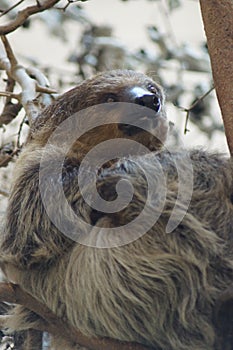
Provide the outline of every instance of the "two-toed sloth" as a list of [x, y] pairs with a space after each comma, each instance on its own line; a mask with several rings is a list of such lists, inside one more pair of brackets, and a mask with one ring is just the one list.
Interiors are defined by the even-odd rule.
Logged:
[[[141, 343], [158, 350], [221, 350], [213, 318], [215, 303], [223, 291], [231, 284], [233, 276], [233, 162], [221, 155], [211, 154], [198, 150], [170, 152], [162, 148], [168, 130], [164, 104], [164, 96], [160, 86], [143, 74], [124, 70], [105, 72], [85, 81], [59, 98], [49, 107], [44, 110], [32, 127], [27, 143], [16, 165], [15, 177], [8, 208], [5, 230], [1, 245], [1, 260], [5, 265], [10, 264], [18, 269], [18, 276], [7, 276], [45, 304], [58, 316], [67, 318], [70, 324], [89, 336], [110, 338]], [[131, 202], [119, 211], [110, 213], [91, 208], [85, 201], [79, 187], [79, 167], [84, 155], [102, 141], [124, 138], [137, 141], [147, 148], [148, 154], [139, 155], [131, 154], [117, 160], [113, 160], [97, 171], [96, 187], [100, 196], [110, 203], [117, 198], [116, 186], [120, 180], [130, 181], [134, 191]], [[56, 137], [55, 144], [48, 148], [47, 142], [55, 130], [66, 120], [75, 113], [86, 109], [85, 118], [88, 118], [88, 107], [97, 105], [108, 102], [105, 118], [111, 121], [111, 112], [119, 117], [118, 121], [96, 127], [80, 136], [78, 140], [72, 143], [65, 157], [61, 176], [56, 171], [56, 158], [65, 148], [70, 136], [63, 127]], [[59, 230], [57, 223], [67, 220], [66, 213], [58, 206], [60, 192], [47, 196], [47, 210], [40, 189], [41, 181], [49, 193], [52, 184], [61, 183], [68, 203], [74, 212], [95, 229], [86, 233], [94, 244], [88, 246], [72, 239]], [[137, 115], [152, 130], [156, 130], [155, 136], [137, 126], [121, 122], [125, 108], [117, 108], [115, 102], [122, 102], [140, 106], [142, 113]], [[17, 329], [31, 328], [30, 318], [24, 308], [16, 308], [14, 317], [9, 321], [9, 327]], [[111, 228], [121, 228], [122, 239], [132, 235], [131, 229], [143, 234], [123, 245], [109, 244], [108, 230], [112, 234]], [[192, 190], [190, 202], [185, 204], [179, 193], [180, 179], [187, 180], [190, 164], [192, 169]], [[172, 232], [167, 232], [167, 226], [173, 212], [180, 219], [174, 226]], [[131, 227], [127, 225], [141, 214], [146, 204], [149, 208], [140, 222]], [[154, 224], [143, 233], [144, 226], [150, 219], [146, 215], [155, 216]], [[56, 207], [56, 224], [48, 214], [49, 207]], [[98, 108], [92, 110], [90, 117], [99, 119]], [[148, 188], [148, 178], [153, 180], [152, 196]], [[183, 184], [182, 192], [191, 192], [187, 182]], [[41, 161], [45, 147], [47, 154], [41, 171]], [[99, 240], [107, 244], [104, 248], [97, 247]], [[83, 226], [75, 228], [82, 238]], [[164, 183], [166, 188], [165, 198], [159, 195], [164, 190]], [[187, 167], [187, 154], [191, 161]], [[58, 339], [56, 349], [60, 349]]]

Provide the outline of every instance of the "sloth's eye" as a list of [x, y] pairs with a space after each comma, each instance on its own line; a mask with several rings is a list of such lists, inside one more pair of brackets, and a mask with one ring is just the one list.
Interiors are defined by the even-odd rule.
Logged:
[[150, 83], [147, 87], [148, 90], [153, 93], [157, 93], [157, 90], [155, 86], [151, 84]]
[[117, 95], [113, 94], [114, 93], [110, 93], [104, 96], [104, 102], [108, 103], [113, 102], [117, 102], [118, 100]]

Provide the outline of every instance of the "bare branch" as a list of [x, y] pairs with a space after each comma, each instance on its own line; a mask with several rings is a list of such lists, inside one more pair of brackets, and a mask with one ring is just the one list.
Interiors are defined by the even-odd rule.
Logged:
[[[12, 79], [8, 74], [6, 82], [6, 87], [5, 91], [7, 91], [13, 93], [15, 85], [15, 83], [14, 79]], [[11, 101], [11, 97], [10, 97], [6, 99], [6, 104]]]
[[19, 5], [25, 1], [26, 0], [20, 0], [15, 4], [13, 5], [9, 8], [1, 13], [0, 17], [4, 16], [5, 15], [14, 9]]
[[[13, 79], [8, 75], [6, 89], [2, 94], [0, 91], [0, 96], [7, 96], [5, 100], [4, 106], [2, 112], [0, 116], [0, 126], [9, 124], [18, 114], [22, 107], [21, 102], [20, 104], [20, 95], [18, 94], [14, 94], [13, 92], [15, 85], [15, 80]], [[17, 103], [12, 103], [10, 99], [14, 98], [18, 100], [19, 102]], [[8, 96], [6, 95], [9, 94]]]
[[26, 69], [27, 73], [36, 80], [37, 80], [37, 81], [41, 86], [48, 87], [50, 86], [49, 82], [46, 76], [37, 68], [33, 67], [30, 67]]
[[5, 36], [1, 36], [2, 42], [3, 42], [6, 53], [9, 60], [10, 64], [12, 70], [15, 69], [15, 68], [18, 64], [18, 62], [10, 45], [6, 37]]
[[[18, 114], [22, 107], [21, 103], [15, 103], [15, 104], [10, 101], [6, 103], [5, 104], [5, 105], [1, 115], [0, 116], [0, 126], [9, 124]], [[1, 92], [0, 94], [1, 96]]]
[[66, 10], [69, 6], [70, 5], [76, 2], [81, 1], [79, 0], [67, 0], [67, 4], [62, 8], [63, 11], [67, 11]]
[[4, 146], [0, 151], [0, 168], [3, 167], [5, 167], [12, 161], [13, 157], [19, 153], [20, 149], [16, 148], [17, 149], [13, 149], [13, 145], [11, 150], [10, 148], [10, 153], [9, 155], [9, 151], [8, 149], [8, 153], [4, 152]]
[[186, 112], [186, 118], [185, 123], [184, 134], [185, 134], [190, 130], [187, 127], [190, 113], [198, 104], [199, 103], [205, 99], [214, 89], [214, 86], [212, 86], [208, 91], [198, 98], [193, 103], [189, 108], [182, 108], [182, 110]]
[[[0, 301], [16, 304], [19, 304], [24, 306], [35, 313], [40, 316], [44, 320], [38, 326], [38, 330], [42, 331], [46, 331], [55, 336], [61, 336], [61, 334], [68, 343], [74, 343], [88, 348], [91, 350], [149, 350], [149, 348], [135, 343], [130, 343], [117, 341], [112, 339], [102, 338], [90, 338], [84, 335], [79, 331], [75, 329], [71, 326], [65, 321], [60, 319], [54, 314], [44, 305], [34, 298], [29, 294], [24, 291], [17, 285], [9, 283], [0, 283]], [[8, 315], [1, 318], [2, 327], [4, 325], [4, 318], [7, 320]]]
[[233, 4], [232, 0], [200, 0], [202, 15], [206, 34], [209, 53], [210, 55], [214, 82], [219, 103], [221, 110], [225, 128], [226, 137], [231, 155], [233, 155], [233, 93], [232, 95], [233, 87], [233, 76], [232, 59], [233, 51], [232, 47], [233, 37]]
[[[0, 57], [0, 68], [6, 70], [7, 74], [20, 85], [22, 91], [20, 95], [19, 101], [23, 106], [25, 110], [29, 120], [30, 125], [36, 119], [42, 108], [49, 105], [52, 101], [52, 97], [48, 97], [47, 93], [48, 94], [54, 94], [55, 90], [49, 88], [47, 79], [44, 76], [39, 70], [30, 68], [27, 69], [20, 65], [19, 65], [17, 60], [7, 38], [5, 36], [1, 36], [7, 56], [8, 57]], [[42, 94], [39, 100], [37, 94], [38, 92], [42, 93]], [[5, 96], [10, 96], [8, 92], [1, 94]], [[17, 98], [19, 95], [12, 95], [11, 97]], [[30, 75], [34, 75], [32, 79]]]
[[5, 197], [9, 197], [9, 192], [5, 190], [0, 188], [0, 195], [4, 196]]
[[22, 146], [20, 142], [20, 139], [23, 126], [25, 122], [26, 116], [25, 114], [25, 116], [21, 122], [19, 126], [17, 137], [17, 142], [16, 146], [19, 150], [20, 148], [21, 150]]
[[38, 69], [34, 67], [28, 67], [30, 68], [26, 68], [26, 72], [28, 73], [30, 77], [34, 78], [37, 82], [36, 91], [39, 92], [43, 93], [41, 100], [42, 105], [45, 107], [51, 104], [53, 99], [54, 99], [52, 95], [57, 93], [56, 90], [50, 88], [50, 85], [48, 80], [46, 76]]
[[30, 124], [35, 119], [39, 113], [39, 109], [35, 102], [36, 96], [36, 81], [30, 78], [26, 72], [25, 68], [19, 65], [11, 47], [6, 37], [2, 36], [1, 38], [5, 48], [9, 62], [9, 63], [6, 67], [7, 72], [14, 80], [18, 82], [22, 89], [21, 98], [21, 102], [28, 116]]
[[37, 4], [32, 6], [27, 7], [21, 11], [19, 11], [15, 19], [14, 19], [7, 24], [0, 26], [0, 35], [5, 35], [15, 30], [22, 25], [23, 25], [27, 18], [28, 18], [32, 15], [37, 13], [42, 12], [50, 8], [51, 8], [61, 0], [44, 0], [42, 1], [37, 1]]
[[13, 157], [8, 155], [0, 155], [0, 168], [2, 167], [6, 167], [12, 160]]
[[45, 87], [40, 85], [36, 85], [36, 91], [39, 92], [49, 94], [56, 94], [57, 91], [54, 89], [48, 88], [50, 87]]
[[186, 108], [178, 106], [176, 106], [184, 112], [186, 112], [186, 118], [185, 123], [184, 134], [185, 134], [189, 131], [187, 127], [188, 122], [190, 113], [194, 108], [210, 94], [215, 88], [213, 85], [209, 90], [202, 95], [197, 98], [191, 105], [190, 107]]
[[11, 92], [5, 91], [0, 91], [0, 96], [1, 96], [17, 99], [19, 102], [20, 100], [20, 96], [19, 94], [15, 94]]

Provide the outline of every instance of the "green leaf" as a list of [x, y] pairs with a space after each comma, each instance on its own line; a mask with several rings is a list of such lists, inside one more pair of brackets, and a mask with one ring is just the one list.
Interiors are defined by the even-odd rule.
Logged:
[[179, 0], [167, 0], [168, 6], [169, 6], [169, 10], [172, 11], [175, 9], [179, 8], [181, 5], [181, 1]]

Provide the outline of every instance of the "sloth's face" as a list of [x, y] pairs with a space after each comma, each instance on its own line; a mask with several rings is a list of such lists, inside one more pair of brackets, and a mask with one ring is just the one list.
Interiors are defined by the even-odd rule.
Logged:
[[[164, 96], [161, 87], [149, 78], [141, 74], [134, 73], [134, 75], [130, 76], [117, 75], [105, 78], [104, 74], [99, 76], [100, 82], [95, 82], [95, 86], [89, 89], [92, 91], [98, 86], [98, 93], [95, 97], [96, 114], [94, 118], [100, 118], [104, 113], [104, 119], [110, 123], [97, 128], [95, 128], [81, 137], [80, 141], [90, 149], [102, 141], [118, 138], [131, 139], [144, 146], [150, 151], [160, 150], [167, 138], [168, 126], [164, 105]], [[134, 153], [135, 147], [129, 150], [129, 154]], [[95, 98], [89, 98], [89, 101], [93, 101]], [[100, 84], [102, 80], [105, 84]], [[112, 120], [117, 122], [111, 123]], [[90, 116], [86, 117], [90, 120]]]
[[[124, 119], [124, 116], [122, 116], [122, 124], [119, 124], [119, 130], [121, 130], [125, 136], [133, 137], [133, 136], [142, 131], [143, 122], [150, 121], [151, 127], [155, 127], [157, 123], [157, 119], [160, 117], [163, 101], [156, 88], [152, 91], [142, 86], [133, 86], [129, 87], [126, 87], [117, 94], [111, 93], [106, 94], [103, 100], [108, 103], [129, 103], [128, 108], [124, 107], [124, 113], [129, 116], [129, 115], [134, 114], [135, 116], [135, 121], [139, 123], [138, 127], [134, 125], [123, 123]], [[119, 104], [119, 111], [121, 107]], [[137, 107], [141, 106], [145, 108]]]
[[[164, 95], [161, 87], [146, 75], [132, 71], [126, 70], [118, 70], [101, 73], [90, 79], [83, 81], [80, 85], [64, 94], [43, 112], [35, 124], [31, 136], [41, 145], [45, 145], [53, 132], [65, 121], [69, 121], [70, 117], [75, 115], [77, 125], [71, 128], [71, 132], [64, 126], [59, 139], [61, 148], [70, 140], [70, 133], [74, 132], [76, 127], [78, 131], [84, 130], [81, 136], [77, 136], [77, 141], [73, 143], [68, 155], [79, 159], [81, 153], [89, 151], [104, 141], [115, 139], [127, 139], [135, 141], [140, 145], [144, 146], [145, 152], [155, 151], [161, 149], [167, 137], [168, 125], [164, 104]], [[136, 142], [133, 147], [128, 149], [128, 155], [133, 155], [138, 154]]]
[[137, 85], [123, 88], [118, 94], [108, 93], [105, 97], [105, 101], [108, 103], [116, 103], [116, 106], [113, 106], [117, 109], [119, 116], [119, 122], [117, 126], [119, 137], [132, 139], [140, 143], [141, 143], [151, 151], [160, 149], [165, 141], [167, 136], [168, 125], [166, 115], [164, 109], [164, 99], [161, 91], [157, 85], [150, 83], [149, 86], [143, 86]]

